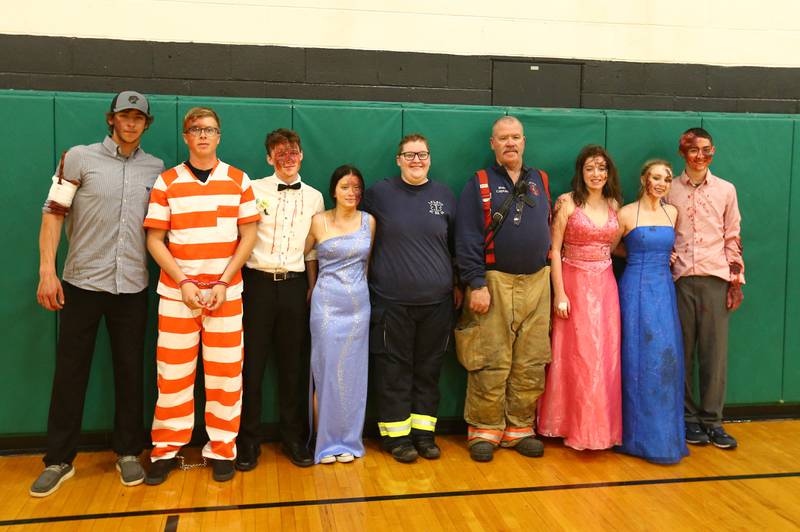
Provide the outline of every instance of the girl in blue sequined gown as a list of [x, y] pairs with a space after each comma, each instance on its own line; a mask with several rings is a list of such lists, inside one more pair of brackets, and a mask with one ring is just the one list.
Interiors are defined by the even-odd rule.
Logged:
[[315, 215], [306, 248], [316, 245], [319, 274], [311, 296], [310, 322], [312, 345], [311, 364], [313, 388], [317, 399], [318, 419], [316, 432], [315, 463], [348, 462], [364, 454], [362, 435], [366, 403], [368, 366], [368, 335], [370, 316], [370, 305], [366, 271], [374, 229], [374, 221], [369, 214], [356, 210], [363, 190], [363, 179], [356, 168], [345, 165], [335, 170], [331, 180], [331, 195], [336, 203], [335, 209]]
[[670, 260], [675, 236], [674, 225], [677, 213], [675, 207], [661, 203], [669, 189], [672, 177], [671, 167], [663, 159], [646, 162], [642, 170], [642, 190], [638, 202], [623, 207], [619, 216], [627, 258], [627, 266], [619, 284], [622, 325], [622, 350], [621, 354], [622, 386], [623, 440], [620, 451], [657, 463], [669, 464], [679, 462], [688, 452], [685, 441], [683, 411], [684, 387], [684, 361], [680, 323], [677, 312], [675, 291], [670, 269]]

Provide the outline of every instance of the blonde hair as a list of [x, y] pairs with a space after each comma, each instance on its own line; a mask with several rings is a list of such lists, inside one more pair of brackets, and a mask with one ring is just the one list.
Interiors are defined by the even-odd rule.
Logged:
[[192, 122], [201, 118], [210, 117], [215, 119], [218, 128], [221, 128], [221, 122], [217, 114], [213, 109], [205, 107], [194, 107], [189, 109], [183, 120], [183, 129], [186, 133], [187, 126]]
[[637, 199], [641, 199], [645, 193], [646, 189], [646, 180], [652, 167], [660, 165], [664, 166], [668, 169], [670, 177], [674, 175], [672, 166], [670, 162], [664, 159], [649, 159], [642, 165], [640, 173], [640, 186]]

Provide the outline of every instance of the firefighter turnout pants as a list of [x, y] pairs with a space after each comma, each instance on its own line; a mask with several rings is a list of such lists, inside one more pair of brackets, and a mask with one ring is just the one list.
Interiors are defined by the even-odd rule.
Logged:
[[512, 447], [522, 439], [534, 435], [534, 424], [537, 400], [544, 390], [546, 365], [551, 359], [549, 334], [550, 314], [550, 267], [545, 267], [533, 274], [512, 274], [496, 271], [486, 271], [486, 282], [492, 299], [488, 313], [480, 315], [470, 311], [468, 306], [471, 290], [467, 291], [464, 307], [455, 331], [456, 348], [459, 361], [468, 371], [468, 377], [464, 416], [468, 426], [468, 442], [470, 446], [479, 441], [487, 441], [495, 445]]
[[370, 354], [378, 406], [379, 430], [387, 449], [413, 438], [433, 438], [439, 401], [439, 379], [444, 354], [448, 346], [454, 317], [452, 300], [448, 299], [442, 302], [430, 305], [403, 305], [381, 299], [373, 294], [370, 337]]

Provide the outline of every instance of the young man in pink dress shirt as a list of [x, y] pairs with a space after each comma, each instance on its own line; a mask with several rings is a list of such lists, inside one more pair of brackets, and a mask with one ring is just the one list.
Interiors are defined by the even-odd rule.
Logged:
[[[721, 449], [735, 449], [737, 441], [725, 431], [721, 424], [727, 377], [728, 322], [730, 313], [737, 309], [743, 300], [744, 268], [740, 230], [741, 217], [734, 185], [712, 174], [709, 167], [715, 153], [712, 136], [703, 128], [691, 128], [680, 137], [679, 151], [686, 163], [684, 172], [673, 181], [667, 200], [678, 209], [675, 244], [676, 260], [673, 266], [673, 276], [676, 282], [677, 301], [683, 332], [686, 374], [685, 415], [687, 443], [702, 445], [711, 442]], [[699, 366], [699, 403], [693, 399], [693, 378], [695, 350]]]

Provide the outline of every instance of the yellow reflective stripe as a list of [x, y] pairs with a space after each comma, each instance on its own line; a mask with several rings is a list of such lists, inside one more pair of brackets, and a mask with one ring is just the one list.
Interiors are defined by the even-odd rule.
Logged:
[[435, 429], [437, 418], [430, 416], [412, 413], [410, 418], [411, 422], [411, 426], [413, 429], [429, 431], [433, 432]]
[[409, 435], [411, 430], [411, 417], [403, 421], [391, 422], [379, 422], [378, 425], [381, 436], [397, 437]]

